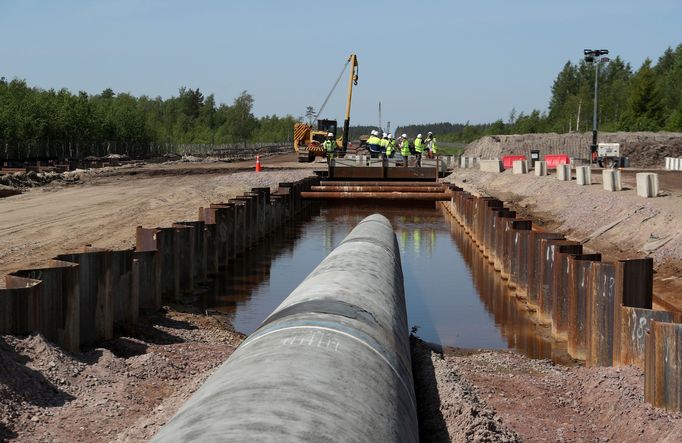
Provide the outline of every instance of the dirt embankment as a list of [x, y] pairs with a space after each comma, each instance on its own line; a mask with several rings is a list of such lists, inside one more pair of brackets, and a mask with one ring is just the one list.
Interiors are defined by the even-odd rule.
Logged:
[[23, 194], [0, 199], [0, 280], [4, 280], [4, 275], [18, 269], [39, 266], [58, 254], [78, 251], [85, 244], [114, 249], [130, 248], [134, 243], [135, 227], [169, 226], [175, 221], [197, 220], [199, 207], [227, 200], [248, 191], [253, 187], [269, 187], [275, 190], [279, 182], [291, 182], [312, 175], [313, 165], [298, 169], [280, 169], [290, 164], [271, 161], [266, 164], [266, 170], [258, 174], [242, 170], [254, 166], [237, 163], [229, 164], [200, 163], [196, 164], [152, 165], [131, 169], [108, 169], [81, 175], [77, 183], [54, 182], [46, 186], [31, 189]]
[[[574, 158], [589, 158], [589, 147], [593, 138], [591, 133], [569, 133], [559, 134], [553, 133], [539, 134], [505, 135], [486, 136], [471, 143], [467, 146], [463, 155], [488, 159], [499, 158], [505, 155], [525, 155], [530, 159], [530, 150], [540, 150], [541, 157], [546, 154], [566, 154]], [[665, 157], [682, 157], [682, 133], [656, 132], [627, 132], [605, 133], [599, 132], [599, 142], [613, 142], [621, 144], [621, 155], [629, 157], [631, 166], [641, 168], [663, 168]]]
[[236, 348], [244, 338], [219, 318], [205, 316], [197, 312], [181, 312], [167, 309], [142, 318], [140, 324], [121, 337], [99, 344], [96, 348], [77, 353], [65, 352], [37, 335], [26, 337], [0, 336], [0, 440], [60, 442], [82, 441], [97, 442], [122, 441], [147, 441], [179, 408], [204, 381]]

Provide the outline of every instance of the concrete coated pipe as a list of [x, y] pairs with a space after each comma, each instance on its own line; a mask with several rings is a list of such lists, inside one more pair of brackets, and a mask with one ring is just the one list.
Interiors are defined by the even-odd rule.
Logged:
[[152, 441], [273, 441], [418, 442], [418, 430], [402, 272], [398, 245], [390, 223], [385, 217], [375, 214], [363, 220], [321, 263], [203, 385], [170, 421], [158, 433]]

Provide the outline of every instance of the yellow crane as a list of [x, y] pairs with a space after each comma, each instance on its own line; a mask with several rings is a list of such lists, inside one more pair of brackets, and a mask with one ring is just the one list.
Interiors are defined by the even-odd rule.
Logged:
[[[324, 156], [324, 150], [322, 145], [328, 133], [333, 133], [337, 146], [343, 155], [346, 151], [348, 146], [350, 114], [353, 86], [357, 85], [358, 77], [358, 63], [356, 54], [351, 54], [348, 59], [341, 73], [318, 112], [312, 123], [317, 123], [317, 129], [306, 123], [299, 122], [294, 124], [294, 135], [293, 139], [294, 149], [297, 153], [299, 162], [309, 162], [313, 160], [315, 156]], [[337, 120], [318, 119], [318, 118], [339, 82], [347, 66], [350, 65], [350, 69], [345, 116], [342, 137], [337, 139]]]

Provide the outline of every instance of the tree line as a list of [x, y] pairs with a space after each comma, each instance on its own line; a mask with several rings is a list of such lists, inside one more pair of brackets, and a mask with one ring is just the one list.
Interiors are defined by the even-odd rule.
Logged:
[[[647, 58], [637, 70], [618, 56], [600, 66], [599, 87], [598, 127], [600, 131], [662, 131], [682, 132], [682, 43], [674, 49], [668, 47], [655, 63]], [[469, 142], [486, 135], [515, 134], [551, 132], [561, 133], [590, 131], [592, 127], [595, 67], [583, 61], [574, 64], [567, 61], [552, 84], [550, 103], [546, 112], [535, 109], [527, 114], [512, 109], [506, 121], [501, 118], [492, 123], [474, 124], [459, 124], [443, 123], [412, 125], [397, 128], [396, 132], [405, 132], [412, 135], [432, 131], [443, 141], [458, 141]]]
[[[217, 103], [213, 94], [205, 95], [198, 89], [181, 87], [177, 95], [166, 99], [115, 92], [109, 88], [94, 96], [80, 91], [76, 95], [66, 89], [44, 89], [28, 86], [25, 80], [16, 79], [9, 81], [2, 77], [0, 81], [0, 158], [18, 158], [46, 156], [80, 157], [107, 152], [124, 153], [138, 158], [153, 153], [155, 144], [216, 144], [250, 142], [280, 142], [292, 140], [293, 124], [304, 117], [272, 115], [258, 118], [253, 115], [254, 98], [244, 90], [230, 105]], [[655, 63], [648, 59], [636, 70], [618, 56], [602, 66], [599, 79], [599, 129], [605, 131], [682, 131], [682, 43], [674, 49], [668, 47]], [[395, 128], [394, 134], [407, 133], [411, 136], [432, 131], [441, 141], [468, 142], [485, 135], [554, 132], [589, 131], [592, 126], [592, 107], [594, 92], [595, 67], [583, 61], [573, 63], [567, 61], [552, 84], [551, 97], [547, 111], [533, 110], [527, 114], [512, 109], [507, 119], [483, 124], [447, 123], [416, 124]], [[356, 139], [375, 127], [351, 126], [351, 139]], [[315, 112], [310, 106], [305, 115], [310, 122]]]
[[50, 156], [83, 157], [93, 154], [101, 154], [104, 150], [139, 157], [148, 154], [155, 144], [215, 144], [249, 142], [281, 142], [291, 139], [295, 118], [289, 115], [282, 117], [274, 115], [256, 118], [252, 111], [255, 99], [244, 90], [231, 104], [217, 104], [213, 94], [206, 96], [198, 89], [182, 87], [177, 95], [166, 99], [144, 96], [136, 97], [127, 93], [116, 93], [109, 88], [94, 96], [81, 91], [75, 94], [66, 89], [54, 90], [28, 86], [25, 80], [16, 79], [9, 81], [2, 77], [0, 81], [0, 158], [16, 158]]

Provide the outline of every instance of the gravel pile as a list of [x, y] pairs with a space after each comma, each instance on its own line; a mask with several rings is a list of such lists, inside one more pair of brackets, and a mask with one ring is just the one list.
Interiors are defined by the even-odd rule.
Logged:
[[62, 173], [50, 172], [40, 172], [30, 171], [28, 172], [18, 172], [4, 175], [0, 175], [0, 186], [6, 186], [15, 189], [20, 189], [43, 186], [54, 181], [60, 181], [64, 183], [74, 183], [78, 182], [80, 178], [78, 173], [74, 172], [66, 172]]
[[475, 387], [454, 368], [448, 365], [443, 356], [435, 353], [417, 338], [411, 337], [413, 368], [420, 426], [420, 442], [514, 442], [521, 441], [518, 435], [506, 427], [499, 416], [479, 396]]

